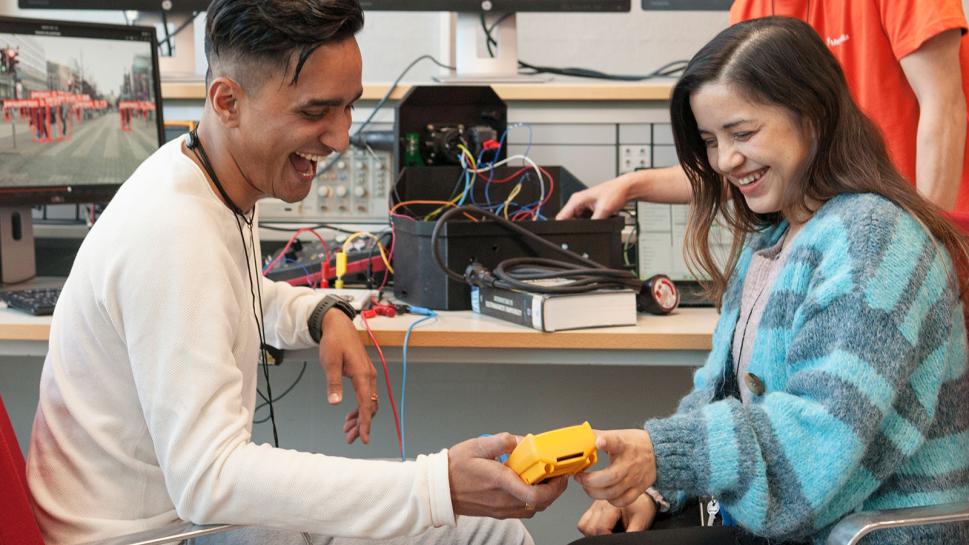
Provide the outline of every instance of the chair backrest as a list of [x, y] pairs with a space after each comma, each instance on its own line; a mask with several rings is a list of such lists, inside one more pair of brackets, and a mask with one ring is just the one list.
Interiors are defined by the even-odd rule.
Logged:
[[3, 507], [0, 511], [0, 545], [43, 545], [43, 541], [33, 513], [26, 478], [26, 466], [16, 437], [1, 397], [0, 398], [0, 490], [3, 496]]

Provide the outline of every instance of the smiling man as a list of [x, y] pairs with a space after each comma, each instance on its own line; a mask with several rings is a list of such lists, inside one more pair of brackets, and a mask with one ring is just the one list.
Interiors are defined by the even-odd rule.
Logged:
[[295, 202], [307, 196], [320, 159], [346, 148], [353, 104], [361, 95], [361, 55], [354, 36], [364, 22], [358, 0], [215, 0], [208, 11], [206, 50], [210, 66], [204, 110], [198, 131], [164, 146], [142, 164], [118, 192], [81, 247], [54, 314], [28, 459], [28, 481], [47, 545], [74, 544], [163, 526], [181, 519], [199, 523], [230, 523], [257, 527], [198, 542], [244, 544], [339, 543], [345, 538], [391, 539], [393, 543], [532, 543], [521, 522], [478, 517], [525, 518], [548, 506], [566, 488], [564, 478], [530, 488], [494, 457], [515, 447], [516, 439], [508, 434], [472, 440], [404, 463], [338, 458], [253, 444], [251, 436], [258, 370], [266, 344], [288, 349], [318, 347], [331, 404], [341, 403], [343, 376], [352, 381], [356, 406], [345, 418], [346, 441], [369, 440], [371, 418], [377, 409], [376, 374], [351, 321], [353, 311], [308, 289], [269, 281], [260, 275], [260, 249], [254, 222], [256, 201], [267, 196]]

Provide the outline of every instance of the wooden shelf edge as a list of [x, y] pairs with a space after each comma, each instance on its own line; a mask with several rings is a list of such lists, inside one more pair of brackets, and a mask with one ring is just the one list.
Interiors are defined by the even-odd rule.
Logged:
[[[597, 102], [666, 101], [670, 99], [673, 83], [630, 83], [608, 84], [582, 83], [553, 83], [539, 84], [493, 84], [496, 93], [505, 101], [558, 101]], [[205, 89], [203, 81], [166, 81], [161, 82], [163, 100], [189, 100], [200, 101], [205, 99]], [[387, 83], [364, 84], [362, 100], [369, 101], [381, 100], [389, 87]], [[413, 85], [403, 84], [396, 89], [390, 98], [394, 100], [401, 100]]]

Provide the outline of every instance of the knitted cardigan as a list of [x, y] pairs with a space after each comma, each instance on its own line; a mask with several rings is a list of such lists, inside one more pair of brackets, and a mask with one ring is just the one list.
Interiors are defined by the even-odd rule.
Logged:
[[[952, 265], [948, 255], [909, 214], [879, 195], [855, 194], [838, 196], [823, 205], [793, 241], [790, 256], [770, 290], [747, 370], [764, 384], [764, 392], [747, 405], [740, 403], [731, 352], [744, 281], [753, 253], [777, 242], [787, 226], [782, 224], [750, 237], [725, 293], [711, 353], [694, 377], [694, 386], [673, 416], [644, 423], [654, 445], [658, 475], [656, 487], [676, 505], [693, 496], [716, 496], [737, 524], [754, 534], [773, 539], [824, 543], [832, 524], [854, 511], [931, 505], [969, 499], [969, 379], [967, 372], [967, 334], [961, 306], [951, 281]], [[969, 524], [875, 532], [864, 544], [969, 543]]]

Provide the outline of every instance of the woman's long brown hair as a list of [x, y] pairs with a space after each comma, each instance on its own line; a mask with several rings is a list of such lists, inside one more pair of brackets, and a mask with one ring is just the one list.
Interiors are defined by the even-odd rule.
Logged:
[[[705, 273], [711, 279], [708, 288], [713, 299], [720, 302], [748, 235], [776, 224], [790, 214], [814, 213], [810, 203], [823, 203], [843, 193], [876, 193], [911, 213], [948, 252], [956, 269], [952, 276], [963, 305], [963, 314], [969, 324], [969, 239], [933, 204], [921, 197], [893, 166], [878, 129], [859, 109], [851, 97], [842, 68], [813, 29], [798, 19], [771, 17], [736, 24], [723, 31], [694, 56], [674, 89], [671, 101], [671, 117], [677, 153], [692, 187], [693, 200], [687, 230], [687, 262], [695, 273]], [[753, 102], [786, 108], [815, 132], [816, 149], [801, 184], [789, 184], [784, 199], [786, 206], [779, 214], [757, 214], [749, 209], [740, 191], [712, 168], [690, 104], [691, 95], [705, 85], [714, 82], [728, 84]], [[709, 240], [711, 226], [721, 217], [733, 234], [733, 242], [725, 264], [719, 263], [711, 251]]]

